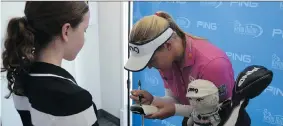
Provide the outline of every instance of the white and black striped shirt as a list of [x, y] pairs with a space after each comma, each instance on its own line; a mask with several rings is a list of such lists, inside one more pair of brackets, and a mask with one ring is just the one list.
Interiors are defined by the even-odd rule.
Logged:
[[92, 97], [90, 93], [77, 85], [75, 80], [67, 71], [60, 67], [51, 64], [40, 62], [35, 62], [30, 68], [29, 72], [25, 74], [18, 78], [22, 83], [24, 91], [25, 96], [20, 96], [13, 93], [13, 98], [15, 106], [22, 120], [23, 126], [98, 126], [97, 116], [97, 110], [96, 106], [92, 101]]

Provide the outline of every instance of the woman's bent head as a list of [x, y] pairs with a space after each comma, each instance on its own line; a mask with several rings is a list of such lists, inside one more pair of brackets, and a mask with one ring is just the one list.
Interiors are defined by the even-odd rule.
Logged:
[[[135, 52], [134, 47], [140, 50], [147, 51], [151, 51], [151, 53], [147, 52], [144, 54], [136, 55], [132, 55], [129, 60], [125, 67], [125, 69], [132, 71], [139, 71], [143, 69], [147, 66], [150, 68], [153, 67], [159, 69], [167, 69], [171, 68], [173, 60], [175, 61], [182, 51], [183, 46], [186, 40], [185, 32], [181, 30], [171, 17], [170, 15], [164, 12], [158, 12], [154, 15], [146, 16], [140, 20], [134, 25], [132, 29], [129, 37], [130, 49], [134, 54]], [[155, 48], [153, 49], [148, 49], [148, 48]], [[143, 48], [147, 48], [146, 50]], [[144, 55], [147, 54], [147, 56]]]

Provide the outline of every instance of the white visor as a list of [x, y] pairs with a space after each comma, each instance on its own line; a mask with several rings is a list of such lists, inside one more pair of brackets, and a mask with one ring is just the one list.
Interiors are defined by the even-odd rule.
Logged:
[[126, 64], [125, 65], [125, 69], [131, 71], [139, 71], [144, 69], [145, 68], [152, 57], [157, 48], [167, 41], [171, 36], [173, 32], [174, 31], [170, 28], [167, 28], [165, 31], [154, 39], [150, 41], [145, 44], [141, 45], [133, 44], [134, 43], [129, 43], [130, 56]]

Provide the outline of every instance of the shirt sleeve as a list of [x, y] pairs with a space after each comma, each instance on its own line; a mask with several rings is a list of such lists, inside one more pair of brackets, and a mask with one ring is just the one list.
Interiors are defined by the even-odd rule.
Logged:
[[84, 90], [81, 90], [81, 91], [69, 95], [62, 99], [60, 103], [64, 108], [63, 107], [62, 112], [65, 112], [65, 116], [61, 117], [56, 124], [63, 124], [59, 126], [62, 126], [87, 126], [99, 126], [97, 118], [97, 110], [96, 106], [92, 100], [92, 96], [91, 95], [88, 91]]
[[160, 100], [164, 102], [173, 103], [178, 103], [177, 99], [174, 97], [170, 89], [165, 89], [165, 96], [161, 97], [154, 96], [153, 103], [152, 101], [153, 105], [155, 102], [161, 101]]
[[169, 86], [166, 79], [165, 78], [163, 73], [160, 69], [159, 72], [164, 83], [164, 88], [168, 89], [169, 87]]
[[192, 107], [189, 105], [185, 105], [179, 104], [177, 99], [173, 96], [171, 90], [169, 89], [165, 89], [165, 96], [161, 97], [156, 97], [155, 95], [152, 103], [153, 105], [156, 102], [162, 101], [160, 102], [174, 103], [175, 105], [175, 115], [179, 116], [190, 117], [190, 115], [192, 111]]
[[234, 84], [234, 72], [231, 64], [229, 60], [230, 59], [222, 58], [219, 58], [212, 60], [210, 63], [205, 66], [200, 74], [201, 75], [200, 79], [203, 79], [208, 80], [212, 82], [218, 87], [219, 91], [220, 101], [222, 101], [230, 97], [231, 97]]
[[173, 103], [177, 103], [178, 102], [176, 98], [174, 96], [172, 92], [169, 88], [169, 86], [165, 77], [162, 71], [160, 70], [158, 70], [160, 74], [163, 81], [164, 86], [165, 90], [165, 96], [161, 97], [154, 96], [154, 98], [152, 102], [152, 103], [157, 102], [161, 100], [165, 102]]
[[161, 76], [163, 80], [165, 89], [165, 96], [161, 97], [156, 97], [155, 95], [152, 103], [157, 102], [161, 100], [164, 102], [174, 103], [175, 105], [175, 115], [178, 116], [190, 117], [192, 111], [192, 107], [189, 105], [185, 105], [179, 104], [178, 100], [175, 98], [172, 92], [169, 88], [167, 81], [166, 81], [162, 72], [162, 71], [159, 70]]

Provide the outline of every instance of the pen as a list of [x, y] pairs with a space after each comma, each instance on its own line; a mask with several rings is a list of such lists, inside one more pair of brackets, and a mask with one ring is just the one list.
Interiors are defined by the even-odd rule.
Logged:
[[[143, 96], [141, 94], [137, 97], [139, 97], [140, 107], [142, 104], [142, 98]], [[138, 84], [138, 90], [141, 90], [141, 81], [139, 79]]]

